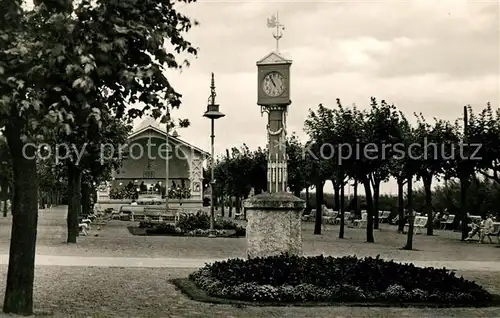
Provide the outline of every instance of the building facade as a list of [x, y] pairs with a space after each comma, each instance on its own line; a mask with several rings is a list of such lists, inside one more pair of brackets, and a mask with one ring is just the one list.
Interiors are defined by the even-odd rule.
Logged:
[[[168, 149], [166, 143], [166, 133], [154, 119], [146, 118], [129, 137], [127, 150], [124, 151], [122, 167], [114, 172], [112, 181], [105, 187], [100, 187], [100, 202], [110, 200], [109, 193], [112, 189], [134, 185], [138, 192], [160, 193], [159, 188], [163, 188], [163, 194], [166, 181], [166, 159], [168, 156], [168, 189], [183, 186], [189, 189], [190, 197], [182, 199], [184, 205], [195, 206], [201, 206], [203, 199], [203, 165], [209, 154], [201, 149], [186, 142], [175, 136], [169, 134], [168, 140], [169, 144]], [[169, 202], [175, 205], [177, 200], [169, 197]]]

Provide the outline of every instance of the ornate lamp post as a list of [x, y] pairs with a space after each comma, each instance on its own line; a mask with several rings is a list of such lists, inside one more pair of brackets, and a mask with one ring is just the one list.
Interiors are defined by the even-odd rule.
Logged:
[[[169, 180], [169, 132], [170, 112], [168, 108], [166, 114], [163, 118], [162, 120], [165, 124], [166, 134], [165, 138], [166, 148], [165, 169], [166, 169], [165, 180], [165, 203], [166, 213], [168, 213], [169, 205], [169, 194], [168, 192]], [[178, 135], [175, 129], [174, 130], [172, 136], [177, 139]]]
[[209, 237], [215, 237], [214, 230], [214, 192], [214, 186], [215, 182], [214, 175], [214, 140], [215, 136], [214, 131], [214, 120], [226, 116], [219, 111], [219, 105], [215, 103], [216, 94], [215, 89], [214, 72], [211, 75], [211, 94], [208, 101], [207, 109], [203, 116], [211, 120], [211, 153], [210, 164], [211, 174], [210, 187], [211, 191], [210, 214], [210, 230]]

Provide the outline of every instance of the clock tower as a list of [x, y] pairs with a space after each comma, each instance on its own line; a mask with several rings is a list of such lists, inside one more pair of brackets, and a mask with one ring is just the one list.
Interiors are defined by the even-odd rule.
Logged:
[[267, 184], [269, 193], [262, 193], [245, 200], [244, 205], [248, 222], [246, 227], [247, 247], [247, 254], [248, 258], [263, 257], [285, 253], [292, 255], [302, 255], [302, 225], [301, 216], [305, 206], [305, 202], [288, 191], [288, 182], [286, 144], [286, 116], [288, 107], [291, 103], [290, 96], [290, 69], [292, 61], [284, 57], [279, 51], [279, 43], [284, 27], [280, 24], [277, 15], [267, 20], [267, 27], [276, 29], [274, 36], [276, 40], [276, 49], [257, 62], [257, 103], [261, 108], [261, 113], [268, 112], [268, 118], [267, 130], [268, 142]]
[[276, 33], [274, 36], [276, 40], [276, 50], [268, 54], [256, 63], [258, 72], [257, 81], [257, 103], [261, 108], [261, 113], [268, 112], [267, 136], [268, 134], [268, 153], [267, 184], [269, 193], [283, 192], [287, 192], [287, 165], [286, 142], [286, 120], [287, 108], [291, 104], [290, 95], [290, 69], [292, 62], [279, 53], [279, 41], [283, 27], [276, 18], [275, 20], [268, 20], [268, 27], [276, 27]]

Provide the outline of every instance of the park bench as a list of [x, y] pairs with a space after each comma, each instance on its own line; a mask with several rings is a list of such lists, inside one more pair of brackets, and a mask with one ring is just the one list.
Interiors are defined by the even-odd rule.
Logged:
[[452, 227], [454, 222], [455, 215], [450, 214], [446, 219], [447, 220], [441, 221], [441, 229], [444, 230], [448, 228], [449, 226]]
[[122, 205], [120, 209], [120, 220], [125, 221], [135, 221], [134, 216], [135, 218], [135, 214], [144, 214], [145, 207], [144, 206], [134, 205]]
[[356, 225], [360, 228], [364, 226], [366, 226], [367, 222], [368, 215], [365, 211], [364, 213], [363, 211], [361, 219], [354, 220], [354, 222], [353, 222], [356, 227]]
[[380, 211], [379, 214], [379, 222], [381, 223], [388, 222], [389, 217], [391, 213], [390, 211]]
[[178, 208], [169, 208], [167, 211], [165, 206], [146, 206], [143, 213], [144, 217], [144, 220], [155, 222], [160, 222], [175, 223], [179, 220], [180, 214]]

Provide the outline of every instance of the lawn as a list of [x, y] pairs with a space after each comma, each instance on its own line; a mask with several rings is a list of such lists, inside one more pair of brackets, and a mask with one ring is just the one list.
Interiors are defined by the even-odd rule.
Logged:
[[[132, 225], [131, 222], [113, 221], [99, 230], [93, 225], [90, 237], [79, 237], [77, 245], [65, 244], [66, 232], [65, 209], [59, 208], [45, 211], [40, 210], [37, 245], [37, 254], [48, 255], [83, 256], [151, 257], [198, 258], [211, 258], [246, 257], [246, 238], [222, 238], [212, 239], [205, 237], [145, 236], [135, 236], [129, 233], [127, 226]], [[418, 251], [400, 251], [406, 240], [406, 236], [397, 233], [395, 226], [382, 224], [380, 230], [375, 230], [375, 243], [365, 243], [366, 234], [364, 229], [346, 228], [346, 239], [338, 239], [338, 226], [327, 225], [322, 235], [313, 235], [313, 223], [303, 223], [303, 247], [305, 255], [314, 255], [321, 254], [338, 256], [355, 254], [359, 256], [375, 256], [379, 254], [384, 258], [399, 260], [442, 261], [470, 260], [479, 261], [500, 261], [500, 252], [491, 244], [464, 243], [459, 241], [460, 233], [436, 230], [436, 235], [431, 237], [422, 234], [414, 236], [414, 247]], [[0, 218], [0, 254], [8, 254], [10, 238], [11, 217]]]

